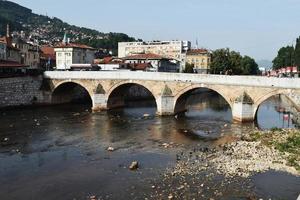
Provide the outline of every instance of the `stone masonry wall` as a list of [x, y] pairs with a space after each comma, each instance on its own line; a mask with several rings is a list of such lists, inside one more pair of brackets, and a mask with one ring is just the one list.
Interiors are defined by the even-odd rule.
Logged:
[[33, 77], [29, 76], [25, 77], [4, 78], [0, 79], [0, 108], [14, 106], [30, 105], [35, 104], [41, 103], [44, 101], [44, 97], [43, 93], [40, 89], [42, 84], [42, 77], [40, 76]]

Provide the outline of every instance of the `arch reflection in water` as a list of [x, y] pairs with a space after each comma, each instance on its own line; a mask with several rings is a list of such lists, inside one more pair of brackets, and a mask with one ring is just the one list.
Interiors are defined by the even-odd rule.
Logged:
[[182, 110], [186, 111], [177, 115], [178, 119], [179, 119], [177, 123], [183, 133], [188, 136], [192, 138], [213, 139], [219, 138], [225, 130], [229, 128], [232, 120], [232, 114], [230, 106], [222, 96], [218, 93], [210, 89], [202, 88], [198, 89], [194, 89], [187, 92], [177, 99], [176, 108], [177, 112]]
[[263, 129], [280, 128], [293, 128], [297, 127], [297, 123], [299, 123], [294, 120], [299, 113], [293, 105], [285, 95], [276, 95], [269, 98], [262, 103], [259, 107], [256, 115], [258, 127]]
[[133, 107], [137, 108], [142, 107], [151, 107], [156, 108], [156, 101], [154, 96], [151, 91], [148, 90], [148, 89], [141, 85], [133, 83], [128, 83], [121, 85], [114, 89], [110, 94], [108, 98], [108, 102], [107, 105], [108, 109], [112, 109], [126, 107]]

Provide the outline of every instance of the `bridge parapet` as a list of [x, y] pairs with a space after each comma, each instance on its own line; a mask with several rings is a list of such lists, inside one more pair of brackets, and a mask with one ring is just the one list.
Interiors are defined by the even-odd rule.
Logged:
[[194, 83], [198, 84], [202, 83], [209, 84], [216, 84], [238, 86], [264, 87], [281, 88], [296, 89], [300, 89], [300, 78], [276, 78], [272, 77], [250, 76], [234, 76], [218, 75], [196, 74], [173, 73], [153, 72], [141, 72], [137, 71], [115, 72], [88, 71], [87, 71], [47, 71], [43, 74], [45, 78], [56, 79], [79, 79], [102, 80], [140, 80], [172, 82]]

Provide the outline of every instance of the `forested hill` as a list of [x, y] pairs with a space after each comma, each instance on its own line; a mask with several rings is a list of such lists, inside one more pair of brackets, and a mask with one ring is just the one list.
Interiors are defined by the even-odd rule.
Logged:
[[129, 36], [123, 33], [104, 33], [94, 30], [87, 28], [71, 25], [55, 17], [51, 18], [47, 16], [35, 14], [31, 10], [13, 2], [9, 1], [0, 0], [0, 34], [4, 35], [6, 31], [6, 25], [10, 23], [11, 30], [14, 34], [21, 36], [22, 31], [28, 37], [39, 40], [41, 44], [45, 43], [50, 44], [54, 44], [54, 43], [62, 40], [65, 30], [73, 42], [78, 42], [82, 43], [98, 48], [110, 49], [117, 50], [117, 43], [123, 41], [135, 41], [135, 38]]

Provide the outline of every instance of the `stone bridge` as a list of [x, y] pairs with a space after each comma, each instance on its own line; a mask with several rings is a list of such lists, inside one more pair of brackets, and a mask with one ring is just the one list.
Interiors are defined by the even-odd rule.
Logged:
[[64, 103], [70, 101], [69, 88], [79, 86], [85, 90], [89, 95], [92, 101], [93, 110], [103, 110], [110, 109], [124, 105], [124, 97], [126, 94], [126, 88], [133, 85], [138, 85], [146, 89], [155, 98], [157, 109], [157, 114], [162, 116], [167, 115], [172, 115], [184, 111], [187, 97], [195, 90], [201, 88], [206, 88], [215, 91], [223, 97], [231, 107], [233, 119], [241, 122], [252, 121], [256, 118], [256, 114], [259, 107], [265, 100], [275, 95], [284, 95], [288, 98], [298, 111], [300, 111], [300, 79], [284, 78], [273, 78], [254, 76], [234, 76], [212, 75], [147, 72], [99, 72], [89, 71], [50, 71], [44, 73], [44, 85], [48, 92], [47, 103]]

